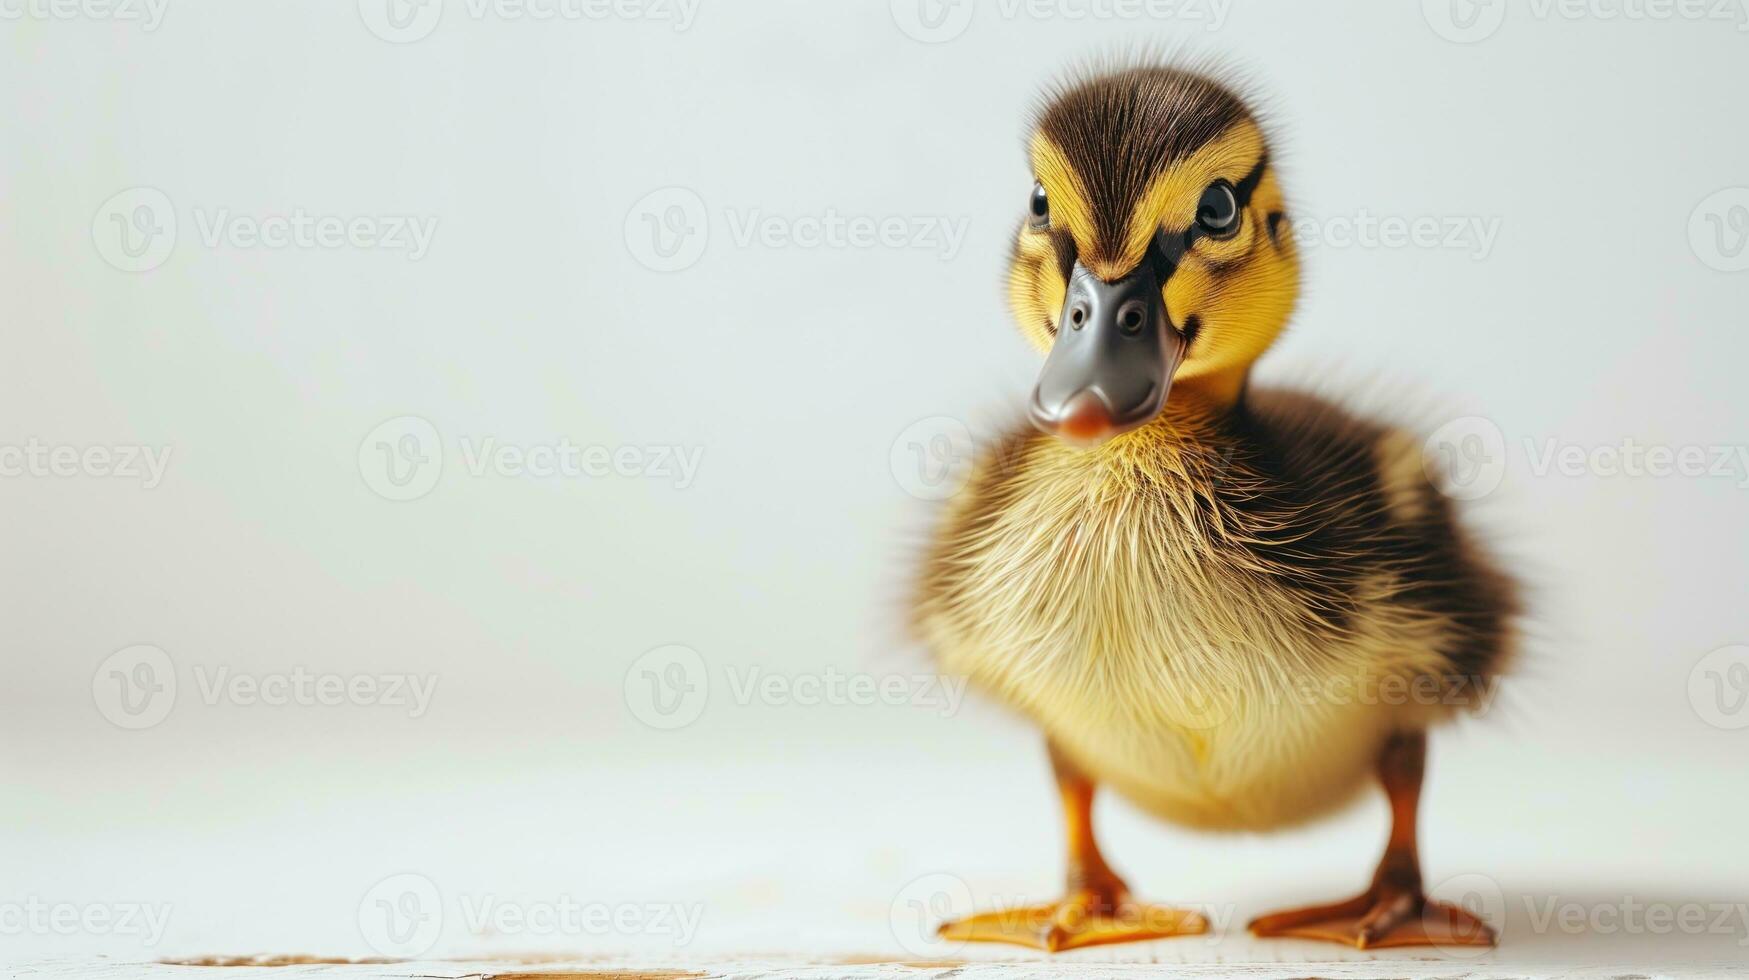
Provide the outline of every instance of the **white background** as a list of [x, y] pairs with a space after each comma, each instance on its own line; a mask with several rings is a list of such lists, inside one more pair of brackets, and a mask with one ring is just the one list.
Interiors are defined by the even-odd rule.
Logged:
[[[1495, 230], [1488, 244], [1312, 243], [1301, 311], [1259, 375], [1410, 416], [1428, 432], [1456, 418], [1500, 437], [1496, 489], [1468, 508], [1533, 587], [1531, 641], [1517, 679], [1487, 715], [1435, 735], [1424, 828], [1429, 881], [1479, 875], [1502, 889], [1508, 956], [1742, 959], [1749, 922], [1705, 938], [1537, 931], [1524, 914], [1551, 898], [1583, 908], [1749, 901], [1749, 727], [1749, 708], [1708, 714], [1711, 674], [1749, 657], [1708, 652], [1749, 641], [1749, 469], [1699, 477], [1537, 469], [1547, 447], [1743, 447], [1749, 206], [1749, 35], [1735, 3], [1729, 20], [1607, 15], [1621, 6], [1481, 5], [1467, 34], [1444, 4], [1168, 3], [1161, 9], [962, 0], [930, 31], [909, 1], [702, 3], [679, 29], [679, 7], [636, 2], [609, 17], [549, 18], [456, 0], [397, 35], [373, 1], [169, 2], [159, 21], [0, 0], [0, 447], [168, 446], [163, 480], [11, 469], [0, 492], [0, 905], [160, 903], [173, 911], [159, 943], [86, 929], [7, 929], [0, 952], [19, 958], [374, 951], [358, 923], [360, 900], [386, 875], [421, 873], [441, 891], [445, 922], [432, 954], [668, 949], [664, 935], [475, 935], [458, 921], [461, 897], [701, 906], [704, 924], [683, 954], [796, 949], [904, 955], [888, 914], [919, 875], [954, 874], [979, 900], [1052, 897], [1060, 834], [1038, 738], [990, 705], [792, 704], [736, 691], [753, 669], [790, 678], [927, 676], [900, 625], [908, 577], [943, 483], [918, 481], [910, 443], [1008, 425], [1039, 361], [1009, 324], [1000, 289], [1008, 241], [1032, 182], [1020, 147], [1034, 94], [1077, 58], [1142, 45], [1186, 46], [1244, 68], [1266, 105], [1301, 228], [1428, 218]], [[1145, 897], [1212, 903], [1235, 934], [1250, 913], [1355, 890], [1369, 874], [1383, 830], [1378, 801], [1301, 833], [1259, 838], [1189, 835], [1105, 802], [1107, 851]], [[679, 447], [699, 460], [695, 476], [470, 473], [466, 446]], [[260, 705], [203, 693], [216, 675], [282, 676], [436, 678], [429, 710], [373, 703]], [[296, 215], [436, 221], [429, 248], [253, 244], [204, 231]], [[157, 725], [128, 731], [101, 711], [113, 653], [143, 643], [164, 651], [178, 687]], [[696, 650], [709, 698], [691, 725], [658, 731], [635, 660], [670, 643]], [[420, 499], [385, 500], [373, 429], [406, 415], [425, 420], [444, 460]], [[873, 246], [741, 236], [750, 219], [800, 234], [828, 215], [964, 228], [963, 241]], [[1098, 954], [1236, 960], [1335, 954], [1336, 949], [1228, 938]], [[130, 273], [113, 222], [147, 199], [170, 211], [177, 233]], [[651, 229], [690, 228], [666, 272]]]

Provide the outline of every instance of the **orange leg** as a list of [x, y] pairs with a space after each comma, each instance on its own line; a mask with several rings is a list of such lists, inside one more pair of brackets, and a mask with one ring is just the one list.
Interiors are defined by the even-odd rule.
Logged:
[[1423, 893], [1416, 838], [1418, 804], [1425, 763], [1425, 734], [1417, 732], [1396, 734], [1387, 740], [1379, 757], [1378, 772], [1392, 808], [1391, 835], [1368, 891], [1346, 901], [1279, 912], [1255, 919], [1248, 928], [1259, 937], [1284, 936], [1328, 940], [1362, 949], [1404, 946], [1493, 946], [1495, 937], [1489, 925], [1460, 908], [1427, 899]]
[[1058, 902], [986, 912], [943, 924], [938, 933], [949, 940], [1010, 943], [1054, 952], [1081, 947], [1205, 933], [1207, 922], [1196, 912], [1132, 901], [1125, 883], [1111, 869], [1099, 851], [1092, 825], [1092, 807], [1095, 785], [1052, 745], [1050, 755], [1063, 808], [1068, 850], [1065, 897]]

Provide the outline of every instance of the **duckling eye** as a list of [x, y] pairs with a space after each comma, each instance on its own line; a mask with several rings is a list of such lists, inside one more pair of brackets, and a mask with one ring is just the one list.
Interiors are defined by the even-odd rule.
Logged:
[[1211, 184], [1203, 193], [1197, 207], [1196, 222], [1202, 232], [1212, 237], [1225, 237], [1237, 232], [1240, 221], [1240, 212], [1233, 186], [1223, 180]]
[[1034, 229], [1042, 229], [1049, 226], [1049, 207], [1046, 192], [1041, 182], [1035, 181], [1029, 201], [1028, 226]]

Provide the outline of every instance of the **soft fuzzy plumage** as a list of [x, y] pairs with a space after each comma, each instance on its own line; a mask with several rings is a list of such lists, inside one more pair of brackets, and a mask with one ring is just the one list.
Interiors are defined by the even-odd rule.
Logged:
[[1031, 716], [1088, 774], [1164, 817], [1205, 828], [1264, 829], [1313, 817], [1344, 801], [1367, 778], [1381, 739], [1395, 729], [1417, 728], [1485, 697], [1509, 641], [1510, 589], [1474, 552], [1452, 522], [1449, 504], [1426, 482], [1418, 440], [1353, 418], [1307, 396], [1257, 393], [1232, 413], [1175, 412], [1094, 452], [1076, 450], [1038, 433], [1018, 431], [986, 458], [947, 516], [924, 575], [915, 624], [942, 663]]

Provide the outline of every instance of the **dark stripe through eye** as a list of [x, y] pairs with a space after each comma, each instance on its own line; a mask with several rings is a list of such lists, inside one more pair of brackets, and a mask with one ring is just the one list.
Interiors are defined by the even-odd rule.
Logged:
[[[1198, 238], [1208, 234], [1194, 219], [1186, 230], [1178, 231], [1162, 228], [1156, 235], [1146, 261], [1154, 268], [1156, 276], [1162, 284], [1172, 275], [1183, 256]], [[1238, 210], [1243, 211], [1260, 184], [1268, 163], [1268, 157], [1266, 153], [1240, 181], [1231, 187]], [[1273, 212], [1270, 228], [1272, 236], [1280, 219], [1280, 212]]]
[[1234, 186], [1235, 196], [1241, 209], [1247, 206], [1251, 197], [1260, 183], [1268, 162], [1268, 155], [1264, 154], [1248, 174]]
[[1070, 278], [1079, 255], [1075, 239], [1066, 231], [1052, 229], [1051, 234], [1051, 241], [1061, 277], [1066, 283]]

